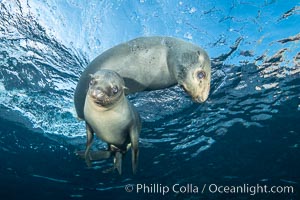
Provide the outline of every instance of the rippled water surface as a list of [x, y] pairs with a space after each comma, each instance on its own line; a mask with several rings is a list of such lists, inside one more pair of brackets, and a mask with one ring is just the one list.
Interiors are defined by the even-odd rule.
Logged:
[[[84, 1], [62, 0], [52, 1], [24, 0], [16, 1], [0, 0], [0, 154], [1, 158], [0, 171], [0, 191], [1, 199], [170, 199], [300, 199], [300, 193], [300, 146], [300, 28], [300, 2], [295, 0], [287, 1], [280, 0], [268, 1], [175, 1], [144, 0], [128, 1]], [[95, 162], [92, 168], [87, 168], [84, 162], [74, 155], [75, 150], [84, 149], [85, 137], [84, 123], [77, 120], [73, 102], [73, 94], [80, 75], [89, 62], [105, 50], [119, 43], [139, 36], [163, 35], [181, 38], [199, 45], [207, 51], [212, 61], [212, 87], [209, 99], [203, 104], [196, 104], [177, 86], [163, 90], [137, 93], [127, 96], [142, 116], [143, 125], [140, 142], [140, 153], [139, 172], [135, 177], [131, 173], [130, 155], [126, 156], [123, 165], [124, 173], [121, 177], [115, 172], [108, 171], [112, 166], [112, 159]], [[272, 186], [292, 186], [294, 190], [293, 194], [224, 194], [206, 191], [197, 193], [177, 193], [171, 192], [166, 195], [131, 192], [127, 193], [123, 188], [130, 183], [135, 188], [136, 184], [171, 186], [177, 183], [181, 185], [194, 184], [201, 190], [203, 185], [215, 184], [226, 185], [258, 184]], [[105, 148], [104, 142], [96, 141], [93, 148]]]

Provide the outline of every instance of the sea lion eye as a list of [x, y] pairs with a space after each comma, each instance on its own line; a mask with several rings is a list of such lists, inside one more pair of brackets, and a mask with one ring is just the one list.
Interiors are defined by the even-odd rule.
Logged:
[[202, 79], [206, 77], [206, 75], [204, 71], [199, 71], [197, 74], [197, 78], [201, 80]]
[[95, 79], [91, 79], [91, 80], [89, 84], [91, 86], [95, 85], [96, 83]]
[[113, 86], [112, 88], [112, 92], [114, 95], [118, 93], [119, 90], [117, 86]]

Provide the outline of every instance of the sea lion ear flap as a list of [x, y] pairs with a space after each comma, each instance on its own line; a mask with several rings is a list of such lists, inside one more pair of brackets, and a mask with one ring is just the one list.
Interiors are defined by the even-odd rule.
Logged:
[[201, 62], [203, 59], [203, 55], [202, 55], [200, 50], [197, 50], [198, 60]]
[[89, 75], [91, 79], [95, 78], [95, 74], [89, 74]]
[[205, 56], [206, 55], [200, 52], [202, 51], [198, 50], [197, 52], [198, 56], [198, 61], [201, 63], [205, 63], [206, 59]]
[[125, 90], [130, 90], [125, 86], [123, 86], [124, 91]]

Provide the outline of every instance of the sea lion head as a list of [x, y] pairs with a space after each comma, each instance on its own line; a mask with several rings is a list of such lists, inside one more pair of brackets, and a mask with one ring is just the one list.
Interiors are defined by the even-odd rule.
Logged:
[[90, 79], [88, 92], [87, 94], [97, 106], [104, 107], [108, 107], [114, 104], [120, 100], [124, 95], [124, 92], [125, 86], [123, 78], [117, 73], [111, 70], [105, 70], [103, 69], [98, 71], [94, 74], [91, 74], [91, 79]]
[[178, 67], [177, 72], [177, 79], [179, 84], [192, 98], [196, 102], [202, 103], [202, 102], [206, 101], [209, 95], [210, 90], [211, 74], [211, 65], [210, 60], [207, 54], [204, 50], [201, 49], [196, 51], [186, 52], [181, 55], [180, 62], [181, 63]]

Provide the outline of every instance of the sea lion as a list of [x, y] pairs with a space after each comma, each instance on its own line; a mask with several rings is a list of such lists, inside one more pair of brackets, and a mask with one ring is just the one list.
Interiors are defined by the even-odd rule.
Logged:
[[[93, 74], [91, 74], [87, 93], [81, 93], [86, 96], [85, 98], [84, 111], [84, 117], [86, 124], [87, 141], [86, 145], [86, 149], [84, 153], [78, 151], [78, 154], [84, 157], [88, 165], [90, 165], [91, 160], [95, 160], [103, 158], [107, 158], [114, 154], [114, 165], [121, 175], [121, 169], [122, 157], [131, 146], [132, 152], [132, 165], [133, 173], [136, 173], [139, 151], [138, 142], [141, 129], [141, 122], [139, 114], [131, 103], [127, 99], [124, 92], [125, 84], [121, 76], [115, 72], [111, 70], [102, 69]], [[89, 152], [92, 144], [94, 133], [102, 140], [108, 144], [108, 151]]]
[[168, 37], [141, 37], [116, 46], [104, 52], [93, 60], [83, 72], [77, 85], [75, 93], [75, 106], [78, 117], [84, 120], [84, 113], [85, 95], [91, 78], [88, 74], [93, 74], [100, 69], [109, 69], [115, 71], [122, 76], [125, 82], [125, 86], [127, 87], [126, 94], [147, 90], [154, 90], [166, 88], [174, 85], [178, 83], [196, 102], [204, 102], [208, 97], [210, 88], [211, 72], [211, 67], [210, 60], [206, 52], [201, 48], [191, 43], [179, 39]]

